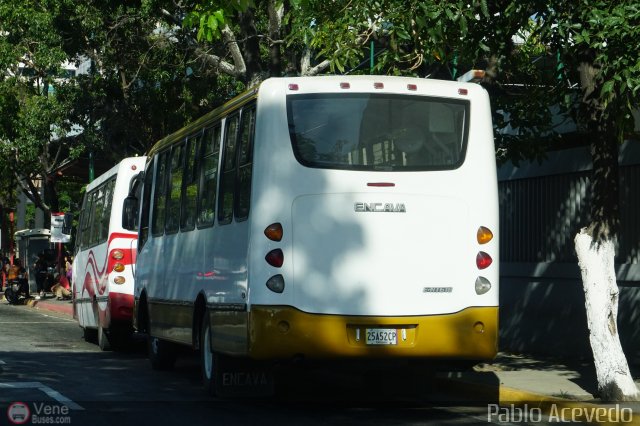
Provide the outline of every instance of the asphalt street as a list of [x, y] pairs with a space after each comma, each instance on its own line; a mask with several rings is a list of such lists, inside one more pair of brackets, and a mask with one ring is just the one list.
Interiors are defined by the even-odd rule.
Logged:
[[[182, 356], [173, 371], [157, 372], [152, 370], [146, 358], [144, 340], [139, 337], [127, 352], [103, 352], [94, 344], [85, 342], [78, 324], [66, 315], [0, 302], [0, 410], [14, 415], [26, 407], [31, 417], [29, 424], [52, 421], [59, 424], [124, 425], [152, 424], [157, 425], [191, 424], [242, 425], [298, 424], [319, 425], [478, 425], [487, 423], [487, 406], [471, 406], [451, 395], [443, 395], [434, 390], [416, 393], [413, 386], [404, 386], [405, 375], [398, 374], [394, 381], [374, 374], [367, 377], [344, 370], [293, 368], [283, 370], [279, 375], [279, 390], [275, 397], [256, 399], [219, 399], [206, 395], [200, 385], [198, 358], [193, 353]], [[0, 413], [0, 424], [17, 424], [8, 420], [10, 416]]]

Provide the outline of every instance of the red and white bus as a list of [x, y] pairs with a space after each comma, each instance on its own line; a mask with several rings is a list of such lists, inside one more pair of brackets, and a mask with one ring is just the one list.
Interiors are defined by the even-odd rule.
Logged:
[[72, 286], [74, 315], [83, 329], [85, 340], [97, 342], [101, 349], [106, 350], [112, 346], [126, 341], [132, 332], [133, 282], [133, 271], [137, 246], [137, 232], [127, 230], [122, 227], [122, 209], [123, 199], [128, 195], [131, 179], [145, 168], [146, 157], [133, 157], [125, 159], [89, 184], [85, 193], [77, 231], [73, 265]]

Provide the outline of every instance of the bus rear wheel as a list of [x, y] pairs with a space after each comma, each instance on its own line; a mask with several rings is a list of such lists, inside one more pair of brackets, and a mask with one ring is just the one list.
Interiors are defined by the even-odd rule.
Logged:
[[205, 312], [200, 329], [200, 344], [201, 366], [202, 381], [205, 391], [211, 395], [216, 395], [216, 383], [218, 379], [216, 376], [219, 369], [220, 355], [211, 350], [211, 332], [208, 312]]
[[110, 351], [111, 349], [111, 345], [105, 329], [100, 325], [98, 326], [97, 335], [97, 341], [99, 348], [103, 351]]
[[97, 330], [92, 328], [86, 327], [82, 327], [83, 333], [83, 339], [88, 343], [97, 343], [97, 339], [98, 335], [97, 334]]

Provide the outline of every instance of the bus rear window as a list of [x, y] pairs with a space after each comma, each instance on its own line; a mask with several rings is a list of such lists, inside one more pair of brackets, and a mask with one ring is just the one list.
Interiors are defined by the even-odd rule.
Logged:
[[287, 113], [291, 139], [295, 155], [299, 162], [307, 167], [380, 171], [417, 171], [454, 169], [460, 166], [464, 159], [467, 135], [469, 102], [421, 96], [409, 96], [374, 94], [315, 94], [311, 95], [288, 95], [287, 100]]

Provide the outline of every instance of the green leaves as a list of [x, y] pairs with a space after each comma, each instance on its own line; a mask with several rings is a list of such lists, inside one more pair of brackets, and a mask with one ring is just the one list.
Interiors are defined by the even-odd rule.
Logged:
[[227, 22], [227, 17], [232, 16], [236, 12], [242, 12], [255, 5], [252, 0], [230, 0], [224, 1], [206, 0], [204, 1], [196, 2], [195, 6], [185, 17], [183, 21], [183, 27], [188, 28], [192, 28], [197, 27], [197, 37], [198, 41], [202, 41], [213, 42], [221, 37], [221, 30]]

